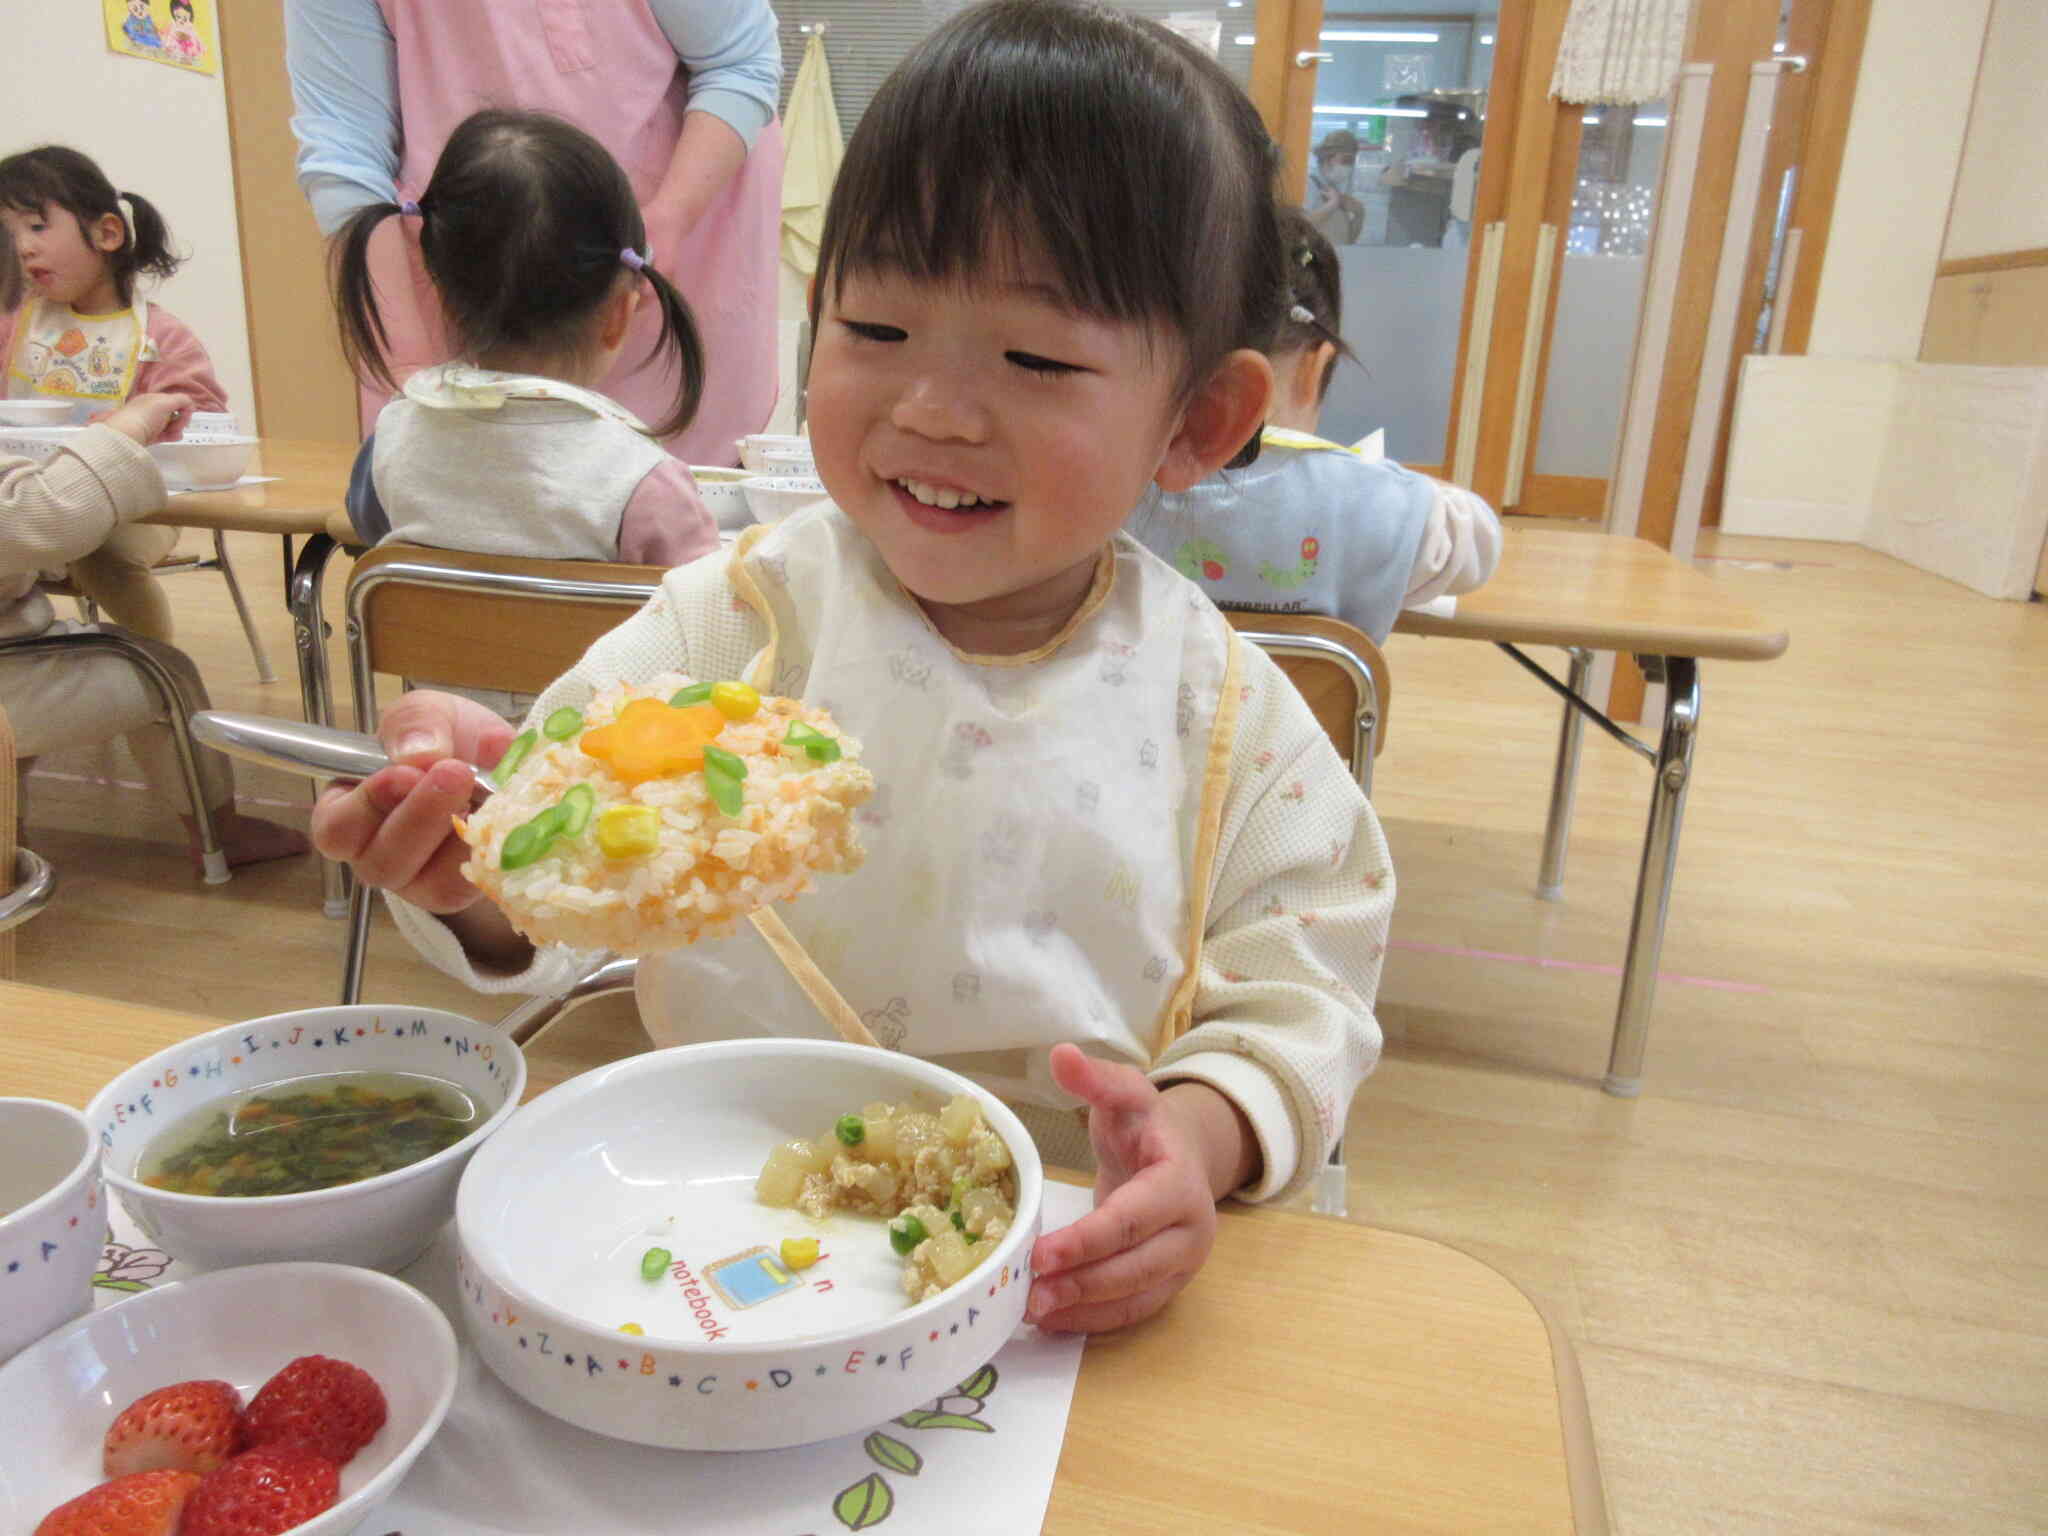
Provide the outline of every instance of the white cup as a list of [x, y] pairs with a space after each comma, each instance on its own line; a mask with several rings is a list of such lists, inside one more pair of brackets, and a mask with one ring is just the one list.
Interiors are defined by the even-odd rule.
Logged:
[[92, 1285], [107, 1231], [100, 1167], [100, 1146], [82, 1113], [59, 1103], [27, 1098], [0, 1098], [0, 1362], [92, 1308]]

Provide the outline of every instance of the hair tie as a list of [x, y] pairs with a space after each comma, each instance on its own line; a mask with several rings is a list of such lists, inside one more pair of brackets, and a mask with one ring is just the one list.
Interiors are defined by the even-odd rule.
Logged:
[[1288, 312], [1288, 318], [1298, 324], [1314, 326], [1318, 324], [1315, 316], [1306, 306], [1299, 304], [1294, 304]]
[[646, 259], [638, 252], [628, 247], [621, 250], [619, 257], [622, 264], [637, 273], [643, 272], [646, 265]]
[[1312, 265], [1315, 259], [1315, 253], [1312, 246], [1304, 244], [1298, 251], [1296, 259], [1298, 264], [1304, 267]]
[[418, 202], [407, 198], [399, 203], [399, 211], [402, 217], [423, 217], [423, 212]]

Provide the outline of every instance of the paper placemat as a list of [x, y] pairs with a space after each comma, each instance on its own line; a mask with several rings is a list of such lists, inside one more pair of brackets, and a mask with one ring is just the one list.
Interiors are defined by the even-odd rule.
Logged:
[[[422, 1259], [399, 1275], [441, 1305], [463, 1340], [457, 1393], [445, 1423], [399, 1487], [363, 1529], [414, 1536], [584, 1536], [665, 1536], [682, 1529], [765, 1536], [884, 1528], [889, 1536], [975, 1531], [978, 1536], [1028, 1536], [1042, 1528], [1081, 1358], [1083, 1338], [1022, 1327], [988, 1365], [948, 1395], [863, 1434], [774, 1452], [702, 1453], [644, 1448], [593, 1434], [546, 1415], [506, 1388], [469, 1348], [457, 1317], [452, 1225]], [[116, 1200], [108, 1201], [112, 1230], [95, 1283], [97, 1305], [106, 1306], [194, 1272], [148, 1244]], [[1092, 1207], [1089, 1189], [1047, 1182], [1042, 1219], [1047, 1230], [1068, 1224]]]

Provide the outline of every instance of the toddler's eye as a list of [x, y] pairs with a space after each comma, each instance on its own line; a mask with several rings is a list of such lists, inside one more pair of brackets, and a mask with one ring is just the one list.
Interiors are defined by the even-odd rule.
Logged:
[[1020, 351], [1009, 351], [1004, 354], [1008, 361], [1031, 372], [1052, 375], [1072, 374], [1085, 371], [1078, 366]]
[[842, 319], [841, 324], [856, 337], [865, 340], [879, 342], [899, 342], [906, 339], [908, 333], [901, 328], [880, 324]]

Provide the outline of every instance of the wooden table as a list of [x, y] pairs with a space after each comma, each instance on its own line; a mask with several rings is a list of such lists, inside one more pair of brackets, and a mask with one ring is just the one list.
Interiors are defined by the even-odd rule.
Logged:
[[[1783, 653], [1788, 633], [1693, 567], [1645, 540], [1568, 529], [1509, 528], [1498, 570], [1482, 588], [1459, 598], [1453, 616], [1406, 611], [1395, 626], [1396, 632], [1493, 641], [1565, 699], [1538, 890], [1548, 900], [1560, 895], [1583, 720], [1589, 719], [1654, 765], [1654, 778], [1605, 1087], [1621, 1097], [1638, 1093], [1701, 702], [1700, 661], [1767, 661]], [[1583, 695], [1594, 651], [1634, 653], [1649, 678], [1666, 688], [1660, 741], [1654, 750], [1623, 730]], [[1559, 645], [1570, 653], [1569, 678], [1562, 685], [1517, 648], [1524, 644]]]
[[[1079, 1378], [1045, 1528], [1052, 1532], [1170, 1533], [1573, 1531], [1597, 1536], [1608, 1528], [1582, 1393], [1569, 1345], [1507, 1280], [1475, 1259], [1425, 1239], [1313, 1216], [1226, 1206], [1215, 1250], [1199, 1281], [1149, 1324], [1090, 1342]], [[49, 1098], [83, 1107], [105, 1081], [137, 1060], [221, 1021], [0, 982], [0, 1094]], [[537, 1093], [589, 1062], [572, 1015], [528, 1044], [529, 1090]]]

